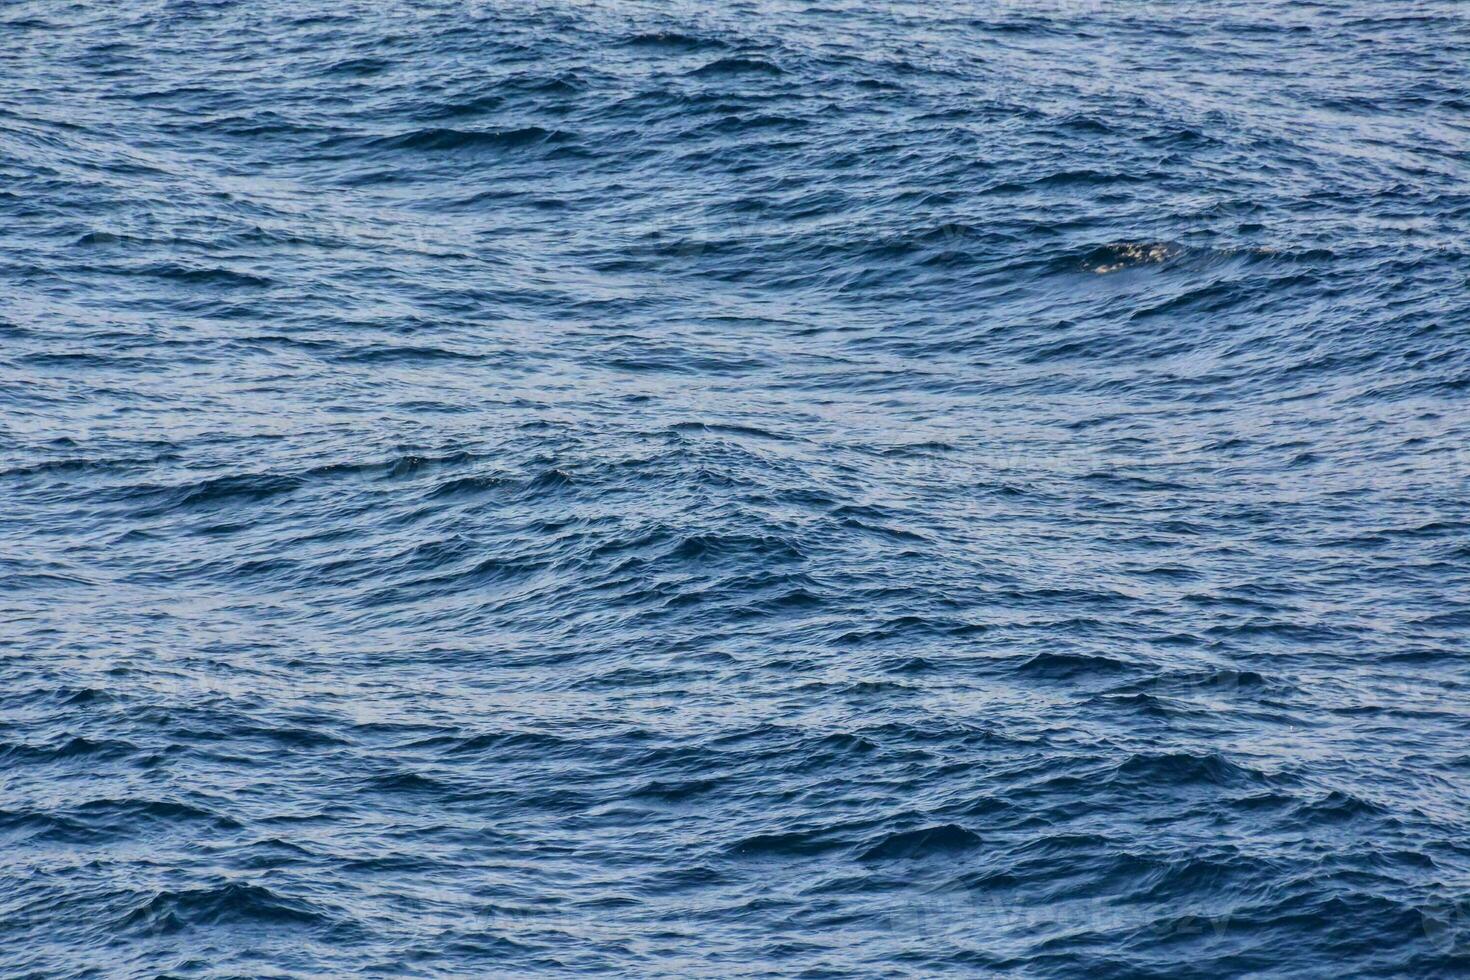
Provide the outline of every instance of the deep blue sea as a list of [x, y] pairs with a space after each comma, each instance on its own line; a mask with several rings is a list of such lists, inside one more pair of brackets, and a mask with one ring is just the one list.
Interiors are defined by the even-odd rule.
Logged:
[[1461, 0], [736, 0], [368, 0], [326, 3], [43, 0], [0, 4], [0, 975], [7, 977], [1077, 977], [1470, 977], [1470, 5]]

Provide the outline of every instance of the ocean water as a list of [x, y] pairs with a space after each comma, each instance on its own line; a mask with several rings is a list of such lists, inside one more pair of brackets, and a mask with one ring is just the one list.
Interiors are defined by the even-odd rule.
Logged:
[[0, 7], [0, 974], [6, 976], [1445, 977], [1470, 974], [1470, 11], [1462, 0], [891, 2], [62, 2]]

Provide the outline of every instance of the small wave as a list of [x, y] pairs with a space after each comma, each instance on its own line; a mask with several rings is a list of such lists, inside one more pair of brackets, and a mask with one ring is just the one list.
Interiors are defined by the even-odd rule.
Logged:
[[721, 39], [673, 31], [660, 31], [635, 34], [625, 39], [624, 43], [633, 48], [668, 51], [689, 52], [726, 49], [730, 46]]
[[765, 561], [801, 561], [807, 556], [792, 542], [772, 536], [702, 534], [689, 536], [677, 542], [668, 554], [669, 558], [684, 561], [701, 561], [737, 555]]
[[1015, 670], [1023, 675], [1054, 680], [1069, 680], [1092, 677], [1110, 677], [1136, 670], [1135, 666], [1119, 659], [1098, 655], [1046, 653], [1037, 653], [1016, 666]]
[[20, 743], [0, 743], [0, 762], [13, 765], [52, 763], [84, 758], [96, 761], [124, 757], [139, 751], [138, 747], [130, 743], [116, 739], [96, 740], [81, 736], [73, 736], [48, 745], [40, 745]]
[[633, 790], [630, 795], [634, 798], [654, 799], [664, 802], [679, 802], [704, 796], [719, 789], [721, 781], [708, 779], [691, 779], [674, 781], [652, 780]]
[[1269, 780], [1265, 774], [1231, 761], [1218, 753], [1193, 754], [1185, 752], [1166, 752], [1162, 753], [1138, 753], [1131, 756], [1115, 769], [1117, 778], [1132, 783], [1172, 786], [1195, 784], [1215, 786], [1242, 786], [1266, 784]]
[[430, 363], [440, 361], [457, 361], [472, 363], [483, 360], [485, 356], [480, 353], [419, 345], [374, 345], [352, 349], [339, 355], [334, 359], [346, 362], [356, 362], [372, 364], [415, 363]]
[[1177, 244], [1165, 242], [1142, 243], [1126, 242], [1103, 246], [1093, 250], [1081, 260], [1082, 270], [1101, 275], [1154, 265], [1162, 265], [1178, 257], [1183, 252]]
[[371, 57], [358, 57], [340, 60], [329, 65], [322, 69], [322, 74], [333, 75], [342, 75], [354, 77], [367, 77], [380, 74], [392, 68], [392, 63], [386, 59]]
[[733, 856], [750, 857], [774, 857], [797, 858], [814, 856], [838, 850], [844, 847], [843, 842], [822, 831], [758, 834], [748, 837], [729, 846], [728, 853]]
[[420, 129], [370, 140], [368, 146], [375, 149], [425, 151], [488, 150], [513, 150], [544, 145], [561, 146], [573, 141], [574, 137], [569, 133], [532, 126], [505, 130], [474, 131], [445, 128]]
[[898, 859], [911, 860], [954, 855], [979, 848], [982, 844], [981, 837], [955, 824], [944, 824], [914, 830], [890, 834], [871, 844], [861, 853], [860, 858], [867, 861], [894, 860]]
[[776, 441], [789, 441], [794, 437], [755, 426], [721, 423], [680, 422], [672, 426], [673, 431], [683, 433], [701, 433], [715, 435], [745, 436]]
[[777, 65], [764, 59], [750, 58], [729, 57], [716, 60], [690, 72], [690, 76], [704, 78], [715, 78], [745, 75], [779, 76], [785, 74]]
[[173, 933], [191, 927], [238, 923], [254, 923], [279, 927], [324, 925], [331, 922], [330, 917], [309, 902], [285, 897], [263, 886], [249, 883], [232, 882], [227, 884], [186, 889], [160, 891], [124, 916], [119, 923], [120, 928], [156, 933]]
[[291, 493], [301, 488], [305, 482], [301, 477], [266, 473], [219, 476], [163, 490], [164, 509], [184, 509], [219, 506], [249, 501], [257, 501]]
[[428, 499], [441, 499], [478, 496], [503, 492], [514, 499], [573, 487], [577, 484], [572, 476], [563, 470], [553, 468], [543, 471], [528, 478], [509, 474], [490, 474], [460, 477], [445, 481], [430, 488], [425, 495]]
[[211, 267], [193, 266], [170, 262], [161, 262], [148, 265], [132, 270], [132, 274], [191, 285], [230, 288], [259, 288], [275, 285], [274, 280], [265, 276], [217, 266]]

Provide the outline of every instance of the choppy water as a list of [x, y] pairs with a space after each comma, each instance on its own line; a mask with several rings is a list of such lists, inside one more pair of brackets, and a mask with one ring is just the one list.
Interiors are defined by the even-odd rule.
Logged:
[[409, 975], [860, 976], [1446, 976], [1470, 972], [1470, 464], [1470, 10], [1459, 1], [866, 3], [8, 3], [0, 13], [0, 971], [8, 976]]

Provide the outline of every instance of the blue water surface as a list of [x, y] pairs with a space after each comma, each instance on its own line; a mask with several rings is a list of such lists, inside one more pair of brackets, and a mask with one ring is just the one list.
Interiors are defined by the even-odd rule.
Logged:
[[735, 0], [368, 0], [328, 3], [43, 0], [0, 5], [0, 975], [20, 977], [619, 976], [652, 977], [1444, 977], [1470, 975], [1470, 14], [1464, 0]]

